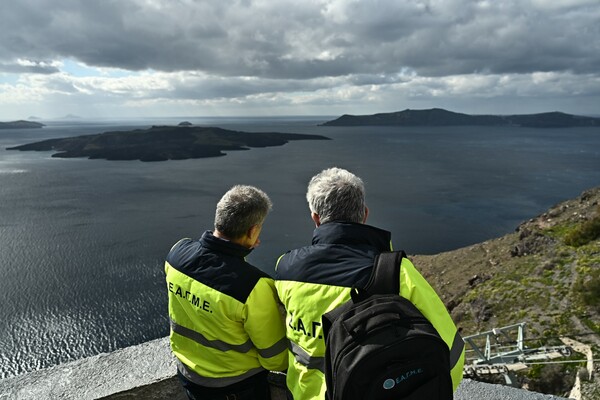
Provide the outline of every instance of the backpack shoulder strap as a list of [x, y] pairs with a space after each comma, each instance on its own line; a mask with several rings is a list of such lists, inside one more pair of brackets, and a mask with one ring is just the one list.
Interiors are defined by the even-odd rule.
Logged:
[[400, 270], [402, 258], [406, 257], [405, 251], [393, 251], [391, 252], [383, 252], [376, 256], [370, 279], [365, 288], [369, 294], [399, 294], [400, 288]]

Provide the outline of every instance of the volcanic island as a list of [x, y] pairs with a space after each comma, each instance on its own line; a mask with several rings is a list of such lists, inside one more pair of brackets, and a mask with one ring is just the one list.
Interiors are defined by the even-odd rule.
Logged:
[[97, 134], [51, 139], [7, 148], [7, 150], [34, 151], [55, 151], [52, 157], [61, 158], [74, 158], [85, 157], [91, 159], [155, 161], [180, 160], [196, 158], [217, 157], [227, 155], [223, 151], [242, 150], [265, 147], [282, 146], [290, 141], [301, 140], [331, 140], [325, 136], [305, 134], [269, 132], [246, 132], [229, 130], [215, 127], [190, 126], [186, 124], [177, 126], [153, 126], [147, 129], [137, 129], [129, 131], [114, 131]]

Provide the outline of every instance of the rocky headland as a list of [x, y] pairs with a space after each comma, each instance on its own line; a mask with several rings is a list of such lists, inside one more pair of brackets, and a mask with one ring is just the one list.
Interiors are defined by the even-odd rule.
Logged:
[[201, 127], [184, 124], [180, 126], [154, 126], [148, 129], [140, 129], [129, 131], [118, 131], [64, 138], [51, 139], [9, 148], [6, 150], [37, 151], [56, 151], [51, 157], [64, 158], [86, 157], [92, 159], [158, 161], [225, 156], [224, 151], [237, 150], [246, 150], [250, 148], [280, 146], [294, 140], [330, 140], [325, 136], [315, 135], [269, 132], [245, 132], [235, 131], [214, 127]]
[[535, 114], [511, 115], [472, 115], [454, 112], [437, 108], [423, 110], [407, 110], [389, 113], [381, 113], [370, 115], [344, 115], [336, 119], [323, 123], [322, 126], [512, 126], [547, 128], [600, 126], [600, 118], [573, 115], [560, 112], [551, 112]]
[[22, 129], [41, 128], [46, 125], [38, 122], [19, 120], [18, 121], [6, 122], [0, 122], [0, 129]]

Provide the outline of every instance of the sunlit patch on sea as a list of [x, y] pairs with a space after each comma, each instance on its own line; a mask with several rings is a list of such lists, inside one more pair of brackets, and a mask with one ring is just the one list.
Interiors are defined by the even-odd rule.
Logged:
[[[149, 315], [149, 310], [160, 308], [162, 301], [150, 292], [132, 293], [129, 299], [116, 295], [111, 295], [111, 290], [106, 290], [106, 297], [96, 293], [93, 298], [85, 293], [91, 289], [76, 284], [70, 286], [63, 295], [81, 303], [76, 305], [71, 305], [63, 299], [55, 300], [50, 292], [40, 296], [34, 290], [8, 294], [19, 298], [30, 306], [22, 307], [13, 307], [3, 322], [7, 329], [0, 338], [0, 348], [13, 350], [0, 353], [3, 367], [1, 378], [77, 359], [94, 354], [115, 350], [129, 345], [132, 337], [141, 343], [165, 334], [166, 316], [159, 314]], [[51, 281], [59, 281], [58, 277], [48, 277]], [[140, 334], [140, 325], [145, 327]], [[52, 285], [56, 282], [48, 282]]]

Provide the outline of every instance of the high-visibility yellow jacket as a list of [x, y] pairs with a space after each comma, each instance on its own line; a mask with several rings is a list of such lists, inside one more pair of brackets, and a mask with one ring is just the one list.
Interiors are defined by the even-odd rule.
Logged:
[[288, 344], [272, 278], [246, 262], [244, 258], [251, 252], [244, 247], [216, 237], [208, 230], [199, 240], [183, 239], [174, 245], [168, 255], [165, 263], [166, 281], [169, 300], [170, 336], [171, 348], [178, 361], [178, 369], [187, 379], [199, 385], [209, 387], [223, 387], [239, 382], [265, 370], [285, 370], [287, 366], [287, 352]]
[[[290, 354], [287, 375], [287, 385], [296, 400], [325, 399], [324, 365], [325, 346], [321, 321], [322, 315], [344, 303], [350, 299], [350, 288], [355, 285], [364, 287], [370, 276], [375, 256], [382, 252], [391, 250], [391, 236], [389, 232], [368, 225], [339, 222], [330, 222], [315, 228], [312, 245], [288, 252], [281, 256], [276, 267], [276, 285], [278, 296], [286, 310], [286, 333], [290, 341]], [[461, 381], [464, 361], [464, 343], [441, 299], [408, 259], [403, 257], [400, 280], [400, 295], [408, 299], [429, 319], [449, 348], [454, 390]]]

